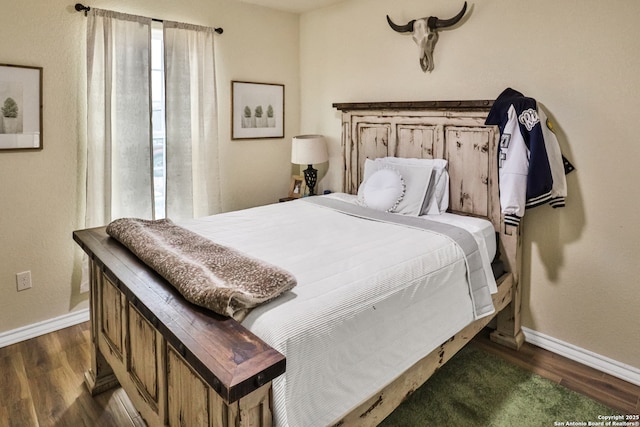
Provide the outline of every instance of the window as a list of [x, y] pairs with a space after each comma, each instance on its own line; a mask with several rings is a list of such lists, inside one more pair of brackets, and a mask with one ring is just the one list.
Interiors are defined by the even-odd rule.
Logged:
[[151, 51], [151, 86], [152, 108], [152, 128], [153, 136], [152, 151], [153, 166], [152, 164], [153, 176], [154, 208], [154, 215], [155, 219], [165, 218], [166, 214], [165, 207], [166, 171], [166, 139], [165, 116], [165, 100], [163, 34], [162, 24], [158, 22], [153, 22], [152, 30]]

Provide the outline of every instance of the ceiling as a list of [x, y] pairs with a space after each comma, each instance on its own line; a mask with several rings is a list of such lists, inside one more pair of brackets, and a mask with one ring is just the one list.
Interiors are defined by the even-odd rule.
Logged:
[[345, 0], [239, 0], [245, 3], [249, 3], [279, 10], [295, 13], [302, 13], [327, 6], [343, 1]]

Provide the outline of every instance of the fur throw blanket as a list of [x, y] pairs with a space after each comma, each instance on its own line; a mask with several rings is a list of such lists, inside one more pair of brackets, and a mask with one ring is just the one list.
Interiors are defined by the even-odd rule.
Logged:
[[253, 307], [273, 299], [296, 285], [296, 278], [288, 272], [259, 260], [248, 256], [234, 249], [217, 244], [195, 233], [176, 225], [168, 219], [154, 221], [130, 218], [123, 218], [111, 222], [106, 229], [107, 233], [123, 244], [140, 259], [172, 284], [188, 301], [211, 310], [219, 314], [241, 320]]

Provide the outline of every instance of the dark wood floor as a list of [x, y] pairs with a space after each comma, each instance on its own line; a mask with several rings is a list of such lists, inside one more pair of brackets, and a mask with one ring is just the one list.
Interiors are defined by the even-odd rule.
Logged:
[[89, 323], [85, 323], [48, 334], [0, 349], [0, 426], [31, 427], [42, 427], [46, 426], [67, 427], [93, 426], [100, 427], [129, 426], [143, 426], [144, 424], [122, 389], [106, 392], [92, 399], [83, 382], [84, 374], [89, 364]]
[[[121, 389], [106, 392], [94, 398], [90, 396], [83, 384], [83, 376], [89, 362], [89, 331], [87, 322], [79, 325], [0, 349], [0, 426], [34, 427], [54, 426], [59, 427], [98, 426], [144, 426], [143, 422]], [[482, 332], [472, 343], [515, 364], [600, 401], [620, 412], [636, 414], [640, 412], [640, 387], [636, 386], [531, 345], [527, 344], [517, 353], [491, 343]]]

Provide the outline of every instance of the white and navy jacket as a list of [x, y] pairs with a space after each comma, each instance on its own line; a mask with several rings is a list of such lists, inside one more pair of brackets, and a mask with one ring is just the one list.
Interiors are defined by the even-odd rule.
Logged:
[[501, 208], [507, 224], [518, 225], [526, 209], [548, 203], [555, 208], [564, 206], [567, 191], [564, 165], [558, 142], [546, 114], [539, 106], [533, 98], [526, 97], [518, 91], [508, 88], [496, 99], [484, 124], [491, 125], [498, 125], [500, 131], [499, 170]]

